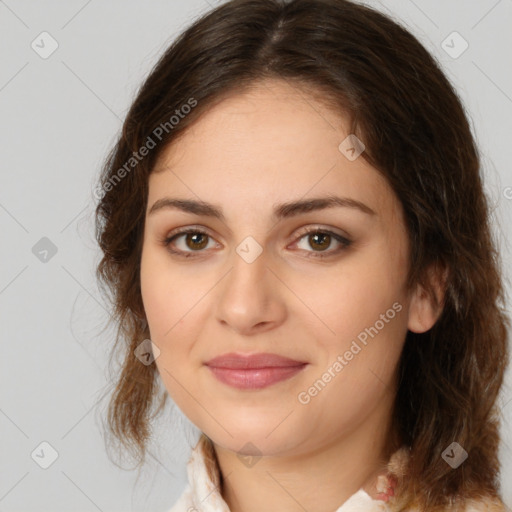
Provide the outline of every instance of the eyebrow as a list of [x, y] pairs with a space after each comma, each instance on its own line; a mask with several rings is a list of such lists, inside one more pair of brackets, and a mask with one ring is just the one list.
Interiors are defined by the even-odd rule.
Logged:
[[[288, 218], [313, 211], [322, 210], [335, 207], [346, 207], [355, 209], [369, 215], [376, 215], [375, 211], [365, 204], [357, 200], [350, 198], [330, 195], [328, 196], [290, 202], [274, 205], [273, 216], [274, 219], [283, 219]], [[205, 216], [215, 218], [225, 223], [225, 217], [220, 207], [206, 202], [187, 199], [165, 197], [156, 201], [149, 210], [148, 216], [165, 209], [177, 209], [182, 211], [200, 216]]]

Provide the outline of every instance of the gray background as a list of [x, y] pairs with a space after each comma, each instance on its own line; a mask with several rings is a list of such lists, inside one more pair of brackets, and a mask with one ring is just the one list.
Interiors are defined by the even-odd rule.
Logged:
[[[0, 214], [0, 321], [2, 337], [0, 423], [1, 430], [0, 489], [0, 511], [167, 511], [185, 487], [188, 454], [199, 433], [176, 408], [169, 408], [156, 428], [149, 459], [141, 474], [115, 466], [107, 456], [99, 412], [107, 401], [101, 397], [110, 379], [106, 356], [114, 330], [99, 332], [109, 317], [93, 276], [100, 254], [93, 237], [93, 187], [104, 157], [114, 141], [137, 87], [170, 41], [198, 15], [217, 3], [203, 0], [134, 2], [88, 0], [31, 2], [20, 0], [0, 1], [0, 139], [1, 143]], [[366, 2], [396, 18], [413, 32], [437, 58], [465, 102], [483, 157], [487, 192], [493, 205], [495, 232], [500, 244], [509, 294], [512, 193], [511, 152], [512, 87], [511, 56], [512, 0], [447, 1], [375, 0]], [[503, 495], [509, 507], [512, 503], [512, 399], [510, 370], [500, 401], [504, 419], [501, 450]], [[456, 58], [447, 54], [442, 43], [455, 30], [470, 44], [467, 50]], [[42, 46], [40, 35], [45, 30], [57, 41], [58, 49], [44, 60], [31, 46], [33, 41]], [[59, 456], [47, 470], [35, 461], [45, 440]], [[50, 457], [51, 450], [43, 445], [45, 457]], [[45, 39], [45, 52], [50, 48], [50, 39]], [[462, 48], [455, 39], [454, 50]]]

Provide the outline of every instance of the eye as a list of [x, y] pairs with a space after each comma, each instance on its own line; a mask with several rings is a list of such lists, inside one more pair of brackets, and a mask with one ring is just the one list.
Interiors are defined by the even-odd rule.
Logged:
[[[321, 258], [326, 258], [339, 253], [351, 245], [352, 241], [332, 231], [318, 228], [309, 228], [299, 239], [299, 244], [304, 238], [307, 245], [315, 249], [314, 251], [305, 250], [309, 253], [306, 257]], [[342, 247], [328, 251], [325, 249], [332, 245], [333, 240]]]
[[[167, 247], [170, 252], [184, 257], [186, 258], [195, 256], [193, 252], [200, 252], [208, 245], [207, 238], [211, 236], [204, 231], [196, 228], [185, 228], [169, 236], [162, 241], [163, 245]], [[182, 247], [177, 249], [177, 250], [171, 247], [172, 243], [182, 238]], [[186, 250], [191, 248], [191, 251]]]
[[[316, 228], [312, 229], [310, 228], [303, 233], [294, 244], [299, 244], [304, 238], [309, 246], [315, 250], [311, 251], [305, 249], [309, 254], [305, 257], [321, 258], [325, 258], [339, 253], [351, 245], [352, 241], [332, 231]], [[183, 228], [167, 237], [160, 242], [173, 254], [186, 258], [199, 256], [193, 253], [201, 253], [208, 245], [208, 238], [213, 238], [206, 232], [197, 228]], [[341, 246], [336, 249], [328, 251], [326, 249], [332, 244], [333, 240]], [[172, 247], [178, 240], [182, 241], [182, 245], [177, 249]]]

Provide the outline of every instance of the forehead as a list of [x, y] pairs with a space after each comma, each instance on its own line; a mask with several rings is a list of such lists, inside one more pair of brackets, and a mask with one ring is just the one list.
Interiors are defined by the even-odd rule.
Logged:
[[163, 195], [178, 195], [233, 207], [256, 208], [261, 211], [273, 204], [331, 193], [351, 197], [366, 203], [381, 214], [393, 216], [399, 206], [392, 190], [382, 176], [361, 157], [350, 161], [338, 147], [349, 135], [347, 118], [329, 107], [306, 90], [280, 80], [268, 80], [257, 84], [248, 90], [228, 97], [208, 110], [176, 141], [162, 150], [149, 181], [149, 207]]

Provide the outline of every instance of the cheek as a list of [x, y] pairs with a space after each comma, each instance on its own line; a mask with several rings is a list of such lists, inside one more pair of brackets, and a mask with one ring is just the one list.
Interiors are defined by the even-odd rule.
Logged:
[[159, 348], [160, 354], [155, 363], [167, 390], [176, 403], [186, 405], [182, 386], [186, 383], [186, 388], [191, 392], [195, 392], [189, 375], [192, 362], [191, 353], [196, 340], [200, 337], [200, 330], [204, 322], [197, 321], [197, 315], [204, 315], [201, 300], [208, 289], [207, 285], [201, 286], [192, 275], [179, 272], [169, 261], [164, 251], [151, 248], [142, 253], [141, 264], [141, 293], [151, 339]]
[[194, 285], [189, 280], [182, 277], [179, 272], [175, 271], [166, 259], [164, 251], [150, 249], [142, 253], [140, 278], [142, 299], [152, 339], [159, 345], [165, 345], [172, 336], [173, 330], [178, 328], [180, 321], [194, 303]]
[[315, 311], [329, 329], [322, 327], [325, 334], [317, 338], [322, 345], [323, 353], [318, 359], [319, 365], [311, 383], [320, 378], [320, 387], [327, 382], [316, 405], [319, 414], [330, 416], [333, 423], [338, 425], [343, 422], [346, 414], [353, 417], [355, 421], [380, 402], [394, 395], [393, 376], [399, 361], [407, 330], [407, 303], [401, 285], [405, 277], [399, 269], [400, 262], [391, 255], [381, 258], [386, 252], [375, 247], [353, 258], [337, 271], [331, 273], [332, 278], [324, 283], [324, 292], [311, 295], [311, 290], [319, 290], [310, 284], [306, 287]]
[[[400, 315], [404, 310], [394, 315], [395, 309], [391, 308], [387, 323], [375, 325], [375, 321], [368, 327], [353, 326], [354, 335], [338, 336], [338, 342], [327, 347], [327, 356], [325, 364], [320, 364], [306, 384], [302, 398], [311, 402], [303, 407], [313, 410], [319, 424], [328, 425], [329, 433], [336, 434], [338, 430], [353, 429], [374, 409], [385, 404], [390, 408], [396, 393], [394, 377], [400, 358], [406, 333]], [[339, 326], [340, 332], [345, 326]]]
[[370, 329], [376, 324], [381, 336], [394, 338], [395, 334], [392, 330], [402, 333], [406, 315], [398, 314], [397, 309], [405, 310], [405, 297], [402, 286], [405, 277], [399, 268], [400, 262], [392, 254], [384, 252], [382, 247], [374, 246], [351, 256], [338, 266], [327, 269], [310, 277], [300, 277], [295, 281], [294, 291], [308, 307], [315, 322], [320, 321], [321, 337], [328, 346], [340, 350], [347, 350], [351, 340], [356, 338], [362, 332], [361, 338], [364, 338], [365, 329]]
[[148, 254], [147, 260], [141, 262], [141, 291], [151, 339], [159, 348], [160, 353], [155, 362], [158, 372], [169, 395], [178, 408], [193, 417], [195, 410], [190, 396], [200, 396], [200, 389], [196, 388], [196, 383], [192, 376], [191, 360], [190, 353], [198, 337], [197, 322], [192, 321], [192, 316], [200, 310], [192, 307], [198, 302], [197, 289], [189, 279], [180, 276], [178, 272], [171, 271], [171, 266], [161, 261], [159, 257], [150, 258]]

